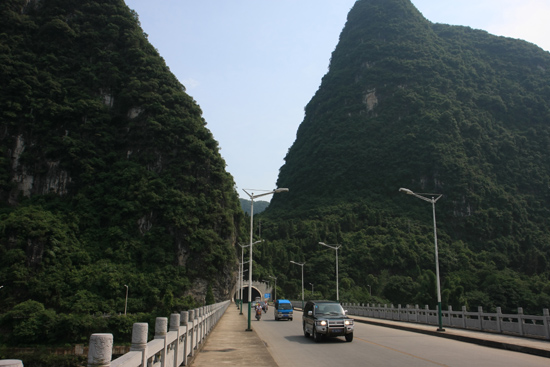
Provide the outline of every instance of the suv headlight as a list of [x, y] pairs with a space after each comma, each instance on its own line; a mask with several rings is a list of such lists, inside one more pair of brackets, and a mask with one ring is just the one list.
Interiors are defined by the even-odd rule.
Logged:
[[353, 320], [345, 320], [344, 323], [346, 325], [353, 325]]
[[322, 321], [317, 321], [317, 325], [321, 326], [325, 326], [327, 325], [327, 321], [325, 320], [320, 320]]

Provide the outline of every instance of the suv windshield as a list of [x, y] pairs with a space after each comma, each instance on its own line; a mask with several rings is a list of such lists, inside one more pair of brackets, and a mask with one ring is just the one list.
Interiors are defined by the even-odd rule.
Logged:
[[344, 310], [343, 309], [341, 305], [337, 303], [333, 303], [335, 304], [323, 304], [315, 305], [315, 315], [318, 316], [345, 316]]

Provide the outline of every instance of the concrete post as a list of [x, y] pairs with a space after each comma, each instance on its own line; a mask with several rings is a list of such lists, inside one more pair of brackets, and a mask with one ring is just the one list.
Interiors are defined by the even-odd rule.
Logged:
[[23, 362], [20, 360], [15, 360], [12, 359], [8, 360], [0, 360], [0, 366], [5, 367], [23, 367]]
[[543, 322], [545, 333], [545, 337], [547, 340], [550, 339], [550, 313], [548, 308], [544, 308], [546, 309], [543, 309]]
[[517, 314], [518, 312], [518, 320], [519, 332], [522, 337], [524, 335], [523, 326], [524, 321], [523, 314], [523, 309], [522, 307], [518, 307]]
[[466, 329], [466, 313], [467, 311], [466, 306], [462, 306], [462, 328], [465, 329]]
[[483, 310], [482, 306], [478, 306], [478, 316], [479, 326], [479, 330], [483, 330]]
[[496, 310], [496, 322], [497, 332], [500, 333], [502, 332], [501, 321], [502, 323], [502, 314], [501, 307], [497, 307]]
[[195, 346], [197, 350], [199, 347], [200, 340], [199, 337], [199, 320], [200, 322], [199, 313], [199, 308], [195, 308], [197, 309], [194, 309], [194, 323], [195, 327], [194, 330]]
[[161, 365], [164, 366], [166, 362], [167, 344], [167, 331], [168, 319], [165, 317], [157, 317], [155, 323], [155, 332], [154, 339], [163, 339], [164, 341], [164, 347], [160, 354], [161, 354]]
[[148, 327], [148, 323], [134, 323], [132, 333], [132, 341], [130, 351], [140, 351], [142, 354], [142, 366], [147, 366], [147, 347]]
[[92, 334], [90, 338], [90, 342], [88, 356], [88, 367], [110, 367], [112, 358], [113, 338], [113, 334]]
[[190, 346], [189, 355], [192, 356], [194, 355], [195, 334], [195, 320], [194, 322], [195, 316], [195, 310], [189, 310], [190, 331], [190, 336], [191, 334], [190, 341]]
[[189, 328], [188, 324], [189, 318], [189, 312], [187, 311], [182, 311], [180, 314], [180, 321], [183, 326], [185, 326], [185, 334], [183, 346], [183, 365], [187, 365], [187, 357], [189, 353], [189, 337], [188, 339], [189, 332]]
[[166, 317], [158, 317], [156, 318], [155, 327], [155, 334], [154, 338], [157, 339], [161, 339], [166, 337], [168, 320]]
[[178, 361], [179, 351], [181, 350], [180, 337], [180, 314], [175, 313], [170, 315], [169, 330], [171, 332], [176, 332], [177, 338], [176, 336], [176, 341], [174, 349], [174, 355], [173, 366], [178, 366]]

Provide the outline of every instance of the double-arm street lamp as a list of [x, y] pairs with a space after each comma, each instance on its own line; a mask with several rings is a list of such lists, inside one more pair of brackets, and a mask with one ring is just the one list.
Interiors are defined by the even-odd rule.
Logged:
[[301, 272], [302, 270], [302, 311], [304, 307], [304, 285], [303, 270], [305, 263], [306, 262], [300, 263], [293, 261], [289, 261], [292, 263], [298, 265], [302, 267]]
[[272, 194], [290, 191], [288, 188], [277, 188], [277, 189], [264, 193], [256, 195], [249, 193], [243, 189], [244, 192], [249, 196], [251, 201], [250, 216], [250, 251], [249, 274], [248, 297], [248, 327], [245, 331], [252, 331], [251, 326], [251, 305], [252, 283], [252, 279], [253, 255], [253, 203], [256, 198]]
[[415, 193], [408, 189], [404, 188], [400, 188], [399, 191], [407, 194], [412, 195], [420, 199], [432, 203], [433, 213], [434, 239], [435, 253], [436, 275], [437, 290], [438, 312], [438, 319], [439, 327], [436, 331], [445, 331], [442, 326], [442, 308], [441, 301], [440, 278], [439, 269], [437, 237], [436, 220], [435, 204], [442, 196], [442, 194], [423, 194], [426, 195], [430, 195], [431, 197], [427, 197], [420, 194]]
[[338, 303], [339, 301], [339, 291], [338, 272], [338, 249], [343, 245], [334, 244], [336, 245], [329, 245], [322, 242], [319, 242], [319, 244], [333, 249], [336, 251], [336, 295]]

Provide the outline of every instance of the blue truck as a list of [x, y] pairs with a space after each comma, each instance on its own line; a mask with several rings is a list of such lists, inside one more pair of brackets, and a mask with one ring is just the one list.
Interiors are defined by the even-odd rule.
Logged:
[[276, 321], [283, 319], [293, 320], [293, 307], [290, 301], [285, 299], [279, 299], [281, 300], [276, 300], [274, 303], [274, 317]]

